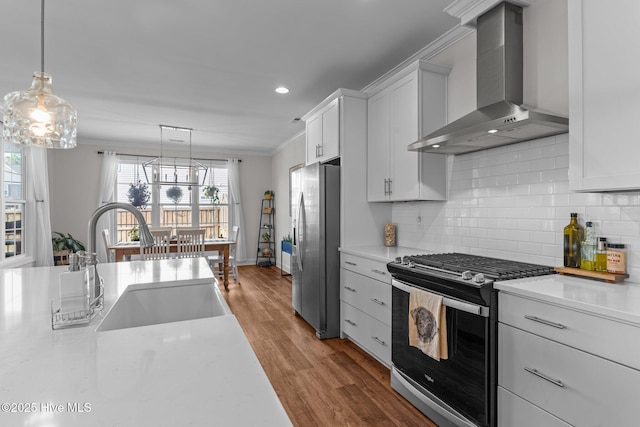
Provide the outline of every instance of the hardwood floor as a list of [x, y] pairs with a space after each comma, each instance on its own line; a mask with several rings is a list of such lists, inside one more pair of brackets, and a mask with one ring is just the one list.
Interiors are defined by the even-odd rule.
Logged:
[[278, 267], [239, 266], [240, 285], [230, 279], [228, 292], [222, 291], [229, 306], [236, 316], [292, 422], [296, 426], [436, 426], [390, 387], [389, 370], [350, 341], [339, 338], [320, 340], [315, 337], [315, 330], [293, 312], [291, 305], [291, 276], [282, 277]]

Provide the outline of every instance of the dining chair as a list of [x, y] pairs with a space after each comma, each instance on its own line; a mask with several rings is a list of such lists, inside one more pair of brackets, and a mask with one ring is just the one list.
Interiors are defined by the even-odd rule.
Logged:
[[204, 245], [205, 235], [205, 229], [185, 227], [179, 227], [176, 229], [177, 243], [177, 258], [195, 258], [204, 256], [205, 244]]
[[147, 260], [166, 259], [170, 257], [169, 247], [171, 238], [171, 227], [167, 229], [150, 229], [150, 232], [154, 239], [154, 246], [147, 248], [140, 248], [140, 258], [143, 260]]
[[106, 254], [107, 256], [107, 262], [114, 262], [115, 260], [115, 251], [110, 249], [109, 249], [111, 245], [110, 234], [108, 229], [103, 229], [102, 232], [102, 236]]
[[[233, 225], [229, 238], [233, 243], [229, 245], [229, 265], [231, 276], [240, 284], [236, 260], [236, 251], [237, 241], [239, 234], [239, 227]], [[224, 276], [224, 255], [218, 251], [218, 255], [212, 255], [208, 257], [209, 264], [216, 275], [220, 276]], [[218, 266], [217, 271], [215, 268], [216, 264]]]

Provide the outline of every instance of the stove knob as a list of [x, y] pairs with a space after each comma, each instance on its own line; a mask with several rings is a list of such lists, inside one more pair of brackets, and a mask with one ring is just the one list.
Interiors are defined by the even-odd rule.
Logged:
[[466, 271], [462, 272], [461, 278], [464, 280], [471, 280], [473, 276], [471, 272], [472, 271]]
[[408, 261], [407, 266], [409, 268], [413, 268], [415, 267], [415, 263], [412, 261]]
[[402, 264], [402, 257], [396, 257], [394, 262], [397, 264]]
[[481, 273], [477, 273], [473, 278], [474, 282], [480, 284], [485, 282], [485, 278], [483, 274]]

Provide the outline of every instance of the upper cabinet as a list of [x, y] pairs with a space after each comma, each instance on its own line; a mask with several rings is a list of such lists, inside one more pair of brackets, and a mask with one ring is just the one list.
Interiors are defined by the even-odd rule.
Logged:
[[317, 162], [324, 162], [335, 159], [341, 155], [340, 151], [341, 139], [341, 126], [344, 126], [346, 104], [343, 101], [345, 97], [363, 100], [367, 96], [360, 92], [343, 89], [339, 89], [303, 117], [306, 127], [306, 163], [307, 165]]
[[413, 152], [408, 151], [407, 146], [430, 132], [446, 125], [447, 83], [448, 68], [418, 61], [395, 75], [385, 82], [382, 87], [371, 95], [368, 101], [367, 193], [369, 202], [420, 200], [446, 200], [446, 155]]
[[576, 191], [604, 191], [640, 189], [640, 170], [636, 153], [638, 121], [640, 117], [640, 104], [638, 100], [640, 92], [640, 55], [640, 34], [637, 30], [637, 22], [640, 15], [640, 3], [634, 0], [619, 0], [615, 5], [597, 0], [568, 1], [569, 31], [569, 54], [570, 158], [569, 173], [570, 189]]

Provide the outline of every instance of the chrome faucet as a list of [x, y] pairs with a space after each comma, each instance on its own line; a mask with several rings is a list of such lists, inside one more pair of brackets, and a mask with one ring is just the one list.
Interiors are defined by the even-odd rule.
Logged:
[[[105, 204], [94, 211], [89, 220], [88, 227], [88, 255], [96, 254], [96, 234], [97, 222], [101, 215], [110, 210], [119, 209], [124, 209], [132, 213], [137, 220], [139, 225], [140, 248], [148, 248], [154, 246], [154, 239], [149, 230], [146, 222], [143, 216], [137, 208], [130, 204], [124, 203], [113, 202]], [[99, 293], [100, 279], [96, 268], [94, 276], [94, 285], [90, 287], [90, 300], [93, 302]]]

